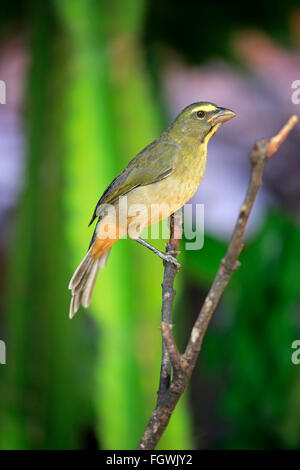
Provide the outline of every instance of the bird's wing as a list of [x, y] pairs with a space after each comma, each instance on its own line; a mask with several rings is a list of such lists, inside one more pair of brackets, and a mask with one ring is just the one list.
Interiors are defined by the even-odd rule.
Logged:
[[102, 204], [112, 204], [136, 187], [152, 184], [165, 178], [173, 171], [173, 166], [177, 156], [178, 150], [177, 145], [162, 143], [155, 141], [147, 147], [129, 162], [127, 166], [111, 183], [104, 192], [98, 202], [89, 225], [100, 215]]

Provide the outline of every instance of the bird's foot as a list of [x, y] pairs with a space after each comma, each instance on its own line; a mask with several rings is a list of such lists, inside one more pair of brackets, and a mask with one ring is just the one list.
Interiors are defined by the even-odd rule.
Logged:
[[178, 268], [182, 267], [181, 266], [180, 264], [174, 256], [171, 256], [173, 255], [169, 253], [167, 254], [161, 253], [164, 257], [161, 258], [165, 260], [164, 261], [172, 263]]
[[177, 254], [180, 252], [174, 251], [168, 253], [164, 253], [154, 247], [144, 240], [140, 238], [136, 238], [135, 240], [142, 245], [147, 248], [158, 256], [166, 262], [174, 264], [178, 269], [179, 269], [181, 265], [180, 264], [177, 260], [172, 254]]

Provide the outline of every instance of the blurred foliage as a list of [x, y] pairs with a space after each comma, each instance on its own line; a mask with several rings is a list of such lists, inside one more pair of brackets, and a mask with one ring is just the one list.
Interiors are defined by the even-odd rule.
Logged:
[[[292, 343], [299, 336], [300, 330], [299, 314], [300, 294], [299, 271], [300, 245], [300, 227], [281, 214], [271, 213], [260, 232], [244, 249], [240, 258], [242, 266], [233, 276], [204, 342], [201, 360], [208, 380], [221, 376], [222, 389], [219, 393], [218, 414], [232, 425], [232, 430], [225, 438], [216, 444], [223, 448], [245, 449], [288, 448], [300, 448], [300, 436], [299, 432], [300, 410], [296, 397], [300, 382], [299, 369], [291, 363]], [[226, 250], [225, 245], [207, 237], [202, 252], [186, 252], [185, 259], [190, 275], [208, 287]]]
[[[81, 385], [81, 367], [74, 368], [74, 357], [80, 357], [83, 362], [85, 355], [78, 333], [78, 327], [71, 329], [66, 314], [68, 303], [64, 288], [69, 280], [65, 262], [69, 254], [64, 232], [64, 216], [61, 197], [63, 191], [62, 164], [63, 149], [62, 145], [60, 105], [63, 89], [63, 75], [57, 76], [56, 71], [61, 65], [54, 53], [53, 36], [53, 19], [48, 7], [37, 2], [32, 18], [32, 33], [29, 44], [32, 61], [28, 81], [28, 99], [26, 105], [26, 127], [28, 147], [26, 182], [15, 224], [15, 234], [11, 249], [7, 282], [6, 312], [8, 363], [3, 372], [1, 412], [0, 446], [5, 449], [48, 448], [72, 448], [77, 446], [79, 438], [77, 429], [82, 426], [88, 412], [88, 405], [80, 407], [81, 403], [88, 400], [89, 383], [85, 389]], [[87, 369], [91, 368], [90, 362], [86, 361]]]
[[[135, 448], [155, 402], [160, 362], [160, 317], [162, 265], [152, 254], [129, 240], [120, 241], [113, 249], [105, 272], [101, 273], [89, 311], [80, 311], [71, 323], [67, 317], [70, 297], [67, 288], [69, 278], [84, 254], [92, 233], [86, 225], [101, 193], [132, 156], [163, 130], [165, 121], [157, 87], [145, 63], [146, 54], [153, 69], [157, 56], [150, 49], [158, 44], [170, 46], [195, 63], [214, 55], [228, 56], [230, 35], [234, 29], [251, 25], [264, 28], [281, 39], [288, 40], [286, 22], [295, 2], [237, 5], [233, 2], [208, 4], [176, 1], [148, 2], [140, 0], [55, 0], [45, 3], [38, 0], [12, 2], [2, 1], [0, 13], [0, 40], [20, 29], [27, 38], [30, 63], [24, 115], [26, 142], [26, 161], [25, 184], [15, 220], [8, 265], [4, 320], [8, 362], [1, 370], [0, 447], [4, 449]], [[229, 425], [223, 437], [214, 435], [214, 446], [230, 448], [300, 448], [298, 394], [300, 390], [299, 372], [291, 363], [291, 343], [299, 334], [299, 228], [282, 214], [270, 214], [260, 233], [248, 242], [241, 256], [242, 266], [234, 275], [204, 342], [201, 358], [203, 380], [210, 381], [219, 378], [220, 387], [214, 404], [219, 421], [225, 420]], [[189, 287], [196, 284], [200, 298], [208, 288], [226, 249], [225, 244], [206, 235], [204, 250], [181, 253], [184, 269], [176, 278], [177, 291], [175, 329], [182, 348], [196, 312], [194, 299], [188, 299]], [[187, 402], [188, 393], [181, 401], [160, 444], [163, 449], [188, 449], [200, 444], [191, 423], [202, 403], [200, 387], [193, 401]], [[156, 246], [163, 248], [162, 240]]]
[[[46, 6], [39, 1], [32, 2], [30, 17], [30, 49], [31, 61], [26, 108], [28, 151], [26, 182], [15, 227], [15, 237], [10, 258], [10, 269], [7, 277], [6, 316], [8, 335], [7, 345], [10, 359], [1, 382], [4, 397], [0, 405], [2, 420], [0, 443], [1, 448], [75, 448], [93, 445], [96, 437], [101, 448], [135, 449], [155, 403], [160, 363], [160, 318], [161, 284], [153, 285], [152, 279], [162, 278], [162, 264], [131, 241], [120, 241], [113, 251], [105, 273], [100, 276], [91, 307], [91, 318], [82, 310], [71, 323], [68, 319], [69, 294], [67, 287], [70, 276], [84, 254], [89, 242], [88, 221], [100, 194], [131, 157], [161, 131], [160, 110], [151, 93], [151, 84], [143, 64], [138, 35], [143, 17], [144, 3], [139, 0], [131, 0], [129, 11], [122, 1], [69, 0], [50, 3]], [[183, 399], [160, 445], [166, 449], [191, 448], [188, 413]], [[132, 266], [137, 266], [144, 276], [138, 276]], [[140, 102], [147, 111], [140, 116]]]
[[283, 2], [271, 0], [255, 0], [245, 3], [237, 2], [233, 0], [226, 1], [218, 0], [214, 2], [203, 2], [192, 0], [185, 0], [184, 9], [181, 0], [163, 0], [159, 2], [150, 2], [146, 21], [144, 38], [146, 46], [151, 49], [156, 49], [162, 46], [175, 50], [184, 57], [195, 63], [217, 56], [221, 57], [232, 58], [230, 43], [232, 33], [239, 29], [246, 28], [255, 28], [263, 30], [275, 38], [286, 43], [291, 43], [288, 25], [293, 9], [299, 8], [299, 2], [295, 0], [287, 0]]

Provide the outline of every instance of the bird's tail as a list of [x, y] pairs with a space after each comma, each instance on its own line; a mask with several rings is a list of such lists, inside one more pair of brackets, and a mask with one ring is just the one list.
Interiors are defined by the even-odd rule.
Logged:
[[99, 256], [95, 257], [94, 253], [95, 249], [95, 244], [93, 244], [77, 268], [72, 277], [69, 284], [69, 289], [72, 290], [72, 296], [69, 313], [69, 317], [72, 318], [78, 310], [81, 303], [83, 307], [87, 308], [90, 302], [99, 270], [100, 269], [105, 267], [111, 249], [109, 248]]

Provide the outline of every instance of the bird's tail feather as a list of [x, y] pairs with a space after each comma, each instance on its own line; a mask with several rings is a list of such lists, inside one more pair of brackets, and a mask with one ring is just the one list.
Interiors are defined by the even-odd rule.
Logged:
[[90, 302], [99, 270], [100, 269], [105, 267], [110, 252], [110, 248], [99, 257], [95, 259], [92, 253], [92, 247], [91, 247], [77, 268], [72, 277], [69, 284], [69, 289], [72, 290], [72, 296], [69, 313], [69, 317], [72, 318], [78, 310], [81, 303], [86, 309]]

